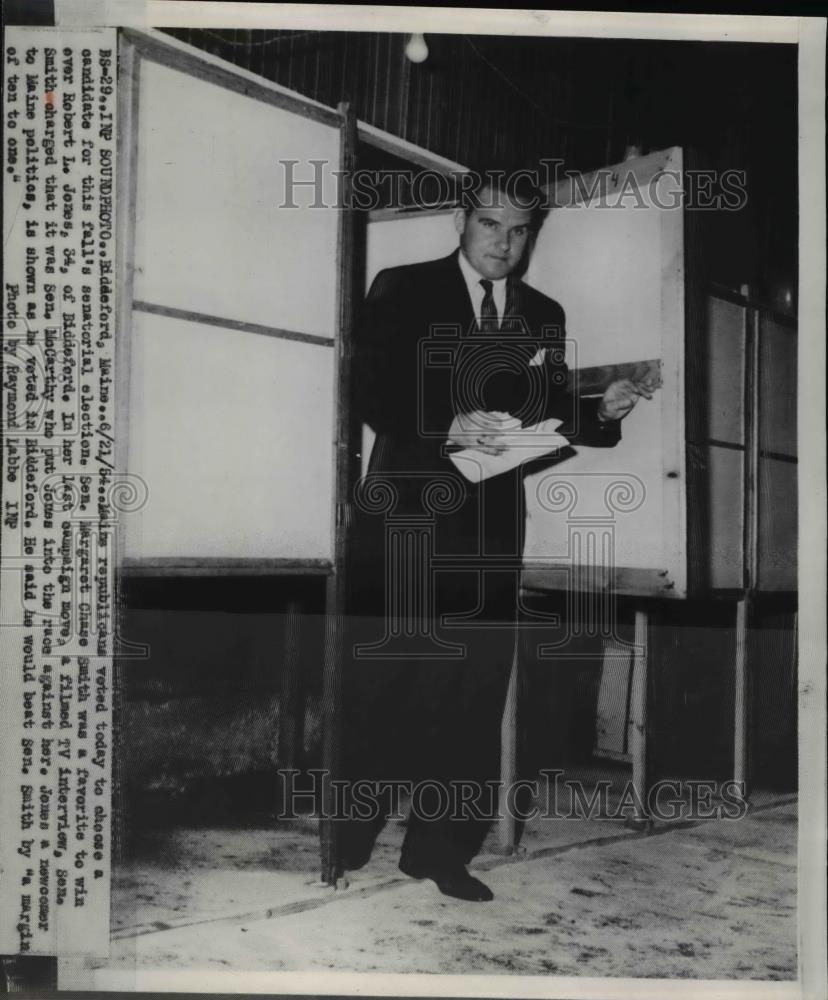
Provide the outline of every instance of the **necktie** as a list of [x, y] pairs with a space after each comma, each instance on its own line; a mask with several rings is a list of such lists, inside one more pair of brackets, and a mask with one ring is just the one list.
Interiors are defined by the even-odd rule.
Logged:
[[493, 286], [492, 282], [487, 279], [480, 279], [480, 284], [484, 291], [484, 296], [481, 307], [480, 322], [480, 332], [487, 333], [497, 332], [499, 328], [499, 322], [498, 315], [492, 292]]

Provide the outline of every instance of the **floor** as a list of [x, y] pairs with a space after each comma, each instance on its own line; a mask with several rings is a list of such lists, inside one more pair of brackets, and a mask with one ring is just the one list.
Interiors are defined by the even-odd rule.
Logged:
[[620, 818], [538, 819], [527, 825], [520, 853], [508, 858], [498, 852], [495, 835], [471, 868], [495, 891], [495, 901], [481, 905], [444, 898], [430, 881], [416, 882], [401, 875], [396, 867], [403, 827], [398, 821], [385, 828], [369, 867], [351, 875], [347, 887], [330, 888], [318, 882], [318, 841], [311, 821], [274, 828], [160, 830], [145, 836], [131, 865], [116, 874], [113, 896], [113, 938], [111, 958], [96, 963], [95, 988], [103, 989], [130, 972], [146, 970], [252, 971], [331, 970], [373, 973], [474, 973], [540, 976], [792, 980], [797, 972], [796, 849], [797, 807], [794, 795], [756, 793], [744, 818], [657, 823], [649, 833], [634, 832]]

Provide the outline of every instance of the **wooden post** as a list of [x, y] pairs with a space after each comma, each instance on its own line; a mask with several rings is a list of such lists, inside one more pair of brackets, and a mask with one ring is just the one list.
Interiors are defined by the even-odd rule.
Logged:
[[333, 816], [335, 803], [331, 781], [339, 776], [341, 765], [342, 642], [345, 599], [345, 569], [352, 483], [357, 474], [355, 460], [350, 447], [350, 371], [351, 337], [354, 307], [353, 269], [354, 247], [354, 212], [351, 206], [351, 180], [356, 154], [356, 117], [348, 104], [343, 102], [337, 107], [341, 118], [340, 176], [342, 185], [337, 248], [338, 286], [337, 292], [338, 334], [336, 347], [337, 369], [336, 422], [334, 447], [335, 463], [335, 539], [333, 572], [326, 582], [325, 652], [323, 669], [322, 746], [323, 783], [322, 796], [322, 817], [320, 823], [321, 880], [336, 887], [338, 866], [337, 829]]
[[342, 625], [341, 596], [339, 582], [336, 576], [330, 575], [326, 582], [325, 641], [323, 673], [322, 736], [322, 754], [323, 780], [321, 802], [320, 838], [321, 856], [321, 881], [335, 887], [337, 879], [338, 856], [335, 819], [335, 802], [331, 780], [339, 775], [340, 764], [342, 668], [341, 655]]
[[734, 780], [738, 783], [743, 783], [744, 792], [747, 796], [748, 766], [749, 682], [747, 655], [747, 623], [749, 604], [746, 594], [737, 602], [736, 609], [734, 674], [735, 678], [734, 719]]
[[510, 855], [514, 852], [516, 845], [516, 822], [514, 814], [514, 793], [510, 794], [517, 780], [517, 736], [518, 714], [518, 676], [520, 649], [520, 639], [516, 636], [514, 651], [501, 724], [501, 781], [499, 835], [500, 846], [504, 854]]
[[760, 382], [759, 359], [759, 310], [749, 304], [750, 288], [743, 284], [740, 291], [747, 300], [745, 332], [745, 373], [743, 419], [743, 432], [745, 445], [743, 463], [744, 496], [743, 501], [743, 546], [744, 550], [743, 581], [744, 591], [736, 606], [734, 679], [735, 683], [734, 714], [734, 781], [744, 782], [743, 791], [747, 798], [748, 762], [748, 735], [750, 710], [749, 675], [747, 659], [748, 615], [751, 595], [759, 585], [759, 388]]
[[281, 673], [279, 715], [278, 759], [280, 769], [294, 769], [301, 766], [304, 728], [304, 701], [302, 697], [299, 665], [300, 659], [300, 607], [297, 601], [290, 601], [287, 607], [285, 619], [284, 654]]
[[640, 826], [649, 824], [649, 817], [646, 810], [647, 784], [647, 719], [648, 695], [649, 621], [649, 613], [645, 608], [635, 610], [634, 655], [630, 713], [630, 749], [632, 761], [632, 780], [636, 803], [642, 803], [642, 810], [629, 820], [629, 825]]

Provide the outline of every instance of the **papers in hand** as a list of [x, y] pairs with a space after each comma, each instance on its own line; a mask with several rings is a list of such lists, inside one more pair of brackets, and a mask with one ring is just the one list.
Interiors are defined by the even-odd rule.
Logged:
[[570, 444], [566, 437], [556, 432], [563, 422], [553, 417], [538, 424], [523, 428], [518, 427], [504, 432], [500, 436], [502, 443], [506, 445], [505, 450], [498, 455], [487, 454], [471, 447], [449, 453], [450, 459], [461, 474], [470, 482], [477, 483], [508, 471], [532, 459], [552, 454]]

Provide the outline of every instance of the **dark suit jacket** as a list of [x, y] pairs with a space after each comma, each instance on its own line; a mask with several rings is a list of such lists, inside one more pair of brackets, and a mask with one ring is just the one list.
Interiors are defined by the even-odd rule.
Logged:
[[[565, 315], [559, 304], [518, 279], [509, 277], [505, 317], [499, 332], [483, 334], [476, 329], [467, 287], [457, 260], [459, 249], [446, 258], [384, 270], [376, 276], [364, 306], [354, 358], [356, 399], [365, 421], [378, 433], [370, 464], [371, 472], [453, 472], [445, 447], [447, 433], [456, 413], [478, 409], [509, 412], [527, 426], [552, 416], [565, 421], [560, 429], [574, 445], [613, 446], [620, 438], [619, 422], [598, 422], [596, 398], [579, 400], [567, 392], [567, 370], [565, 362]], [[547, 348], [545, 364], [530, 366], [529, 362], [541, 347]]]

